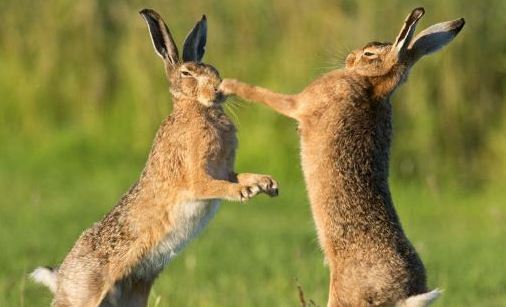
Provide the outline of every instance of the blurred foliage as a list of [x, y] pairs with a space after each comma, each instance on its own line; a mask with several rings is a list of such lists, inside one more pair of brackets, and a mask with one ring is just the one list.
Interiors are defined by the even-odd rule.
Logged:
[[[13, 142], [47, 142], [72, 130], [98, 144], [100, 139], [119, 151], [128, 150], [143, 157], [159, 122], [170, 110], [170, 97], [160, 61], [153, 52], [145, 25], [137, 12], [146, 6], [160, 10], [179, 43], [202, 13], [209, 16], [209, 36], [206, 61], [215, 65], [224, 77], [235, 77], [280, 91], [296, 92], [318, 75], [340, 66], [349, 51], [373, 40], [393, 41], [404, 18], [413, 7], [423, 5], [427, 12], [418, 29], [434, 23], [465, 16], [467, 24], [462, 33], [444, 50], [423, 60], [413, 69], [409, 82], [394, 95], [395, 125], [392, 171], [395, 178], [420, 181], [436, 187], [442, 182], [472, 187], [506, 176], [506, 77], [506, 18], [506, 2], [502, 0], [480, 1], [425, 1], [414, 3], [410, 1], [270, 1], [262, 0], [180, 1], [121, 1], [117, 0], [49, 1], [17, 0], [0, 3], [0, 137], [3, 144]], [[241, 135], [253, 139], [238, 155], [246, 161], [262, 160], [268, 155], [269, 163], [289, 172], [297, 163], [297, 155], [284, 156], [283, 152], [297, 150], [297, 139], [291, 122], [262, 107], [249, 105], [237, 110]], [[280, 145], [273, 148], [282, 154], [267, 152], [274, 138]]]

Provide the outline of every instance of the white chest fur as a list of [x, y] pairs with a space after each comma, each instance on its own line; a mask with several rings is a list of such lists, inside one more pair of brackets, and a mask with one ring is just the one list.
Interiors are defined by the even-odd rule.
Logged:
[[158, 274], [169, 261], [192, 239], [203, 229], [214, 215], [219, 207], [220, 200], [209, 200], [207, 201], [197, 201], [178, 204], [171, 213], [173, 226], [170, 230], [154, 249], [149, 254], [144, 257], [134, 271], [134, 275], [139, 278], [146, 277], [150, 277]]

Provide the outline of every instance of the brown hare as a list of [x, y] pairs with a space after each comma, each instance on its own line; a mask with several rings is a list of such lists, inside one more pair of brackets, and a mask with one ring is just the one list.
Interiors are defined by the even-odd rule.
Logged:
[[389, 153], [392, 126], [390, 97], [396, 88], [405, 81], [411, 68], [421, 57], [437, 50], [451, 41], [464, 26], [464, 19], [445, 22], [431, 26], [413, 38], [416, 24], [424, 13], [424, 8], [417, 8], [410, 13], [394, 43], [371, 42], [347, 55], [345, 69], [332, 71], [320, 77], [298, 94], [290, 95], [274, 93], [269, 90], [226, 78], [219, 87], [225, 95], [234, 94], [244, 99], [260, 102], [289, 117], [298, 121], [301, 141], [301, 155], [303, 171], [320, 244], [330, 268], [330, 284], [328, 306], [426, 306], [439, 295], [439, 290], [428, 292], [424, 267], [415, 250], [405, 235], [393, 205], [388, 185]]
[[217, 91], [221, 80], [215, 67], [201, 63], [204, 52], [207, 32], [205, 15], [186, 37], [181, 61], [171, 34], [161, 17], [154, 10], [144, 9], [140, 13], [148, 25], [154, 47], [164, 63], [173, 99], [173, 111], [162, 123], [158, 131], [146, 164], [139, 179], [104, 218], [82, 234], [61, 265], [57, 269], [39, 268], [31, 274], [35, 280], [47, 285], [54, 293], [53, 306], [146, 306], [151, 286], [166, 264], [208, 223], [218, 208], [220, 199], [235, 201], [245, 201], [259, 193], [265, 193], [271, 196], [278, 195], [277, 182], [270, 176], [254, 174], [235, 174], [234, 169], [235, 152], [237, 146], [236, 131], [233, 124], [223, 111], [222, 104], [225, 98]]

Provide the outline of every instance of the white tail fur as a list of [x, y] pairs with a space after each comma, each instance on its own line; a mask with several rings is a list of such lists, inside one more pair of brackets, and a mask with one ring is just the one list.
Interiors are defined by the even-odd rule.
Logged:
[[57, 281], [57, 269], [55, 268], [42, 267], [38, 267], [31, 273], [30, 274], [31, 279], [36, 282], [42, 284], [46, 286], [50, 289], [51, 292], [55, 293], [56, 289]]
[[441, 290], [437, 289], [433, 290], [433, 291], [413, 296], [407, 298], [407, 299], [396, 304], [396, 307], [424, 307], [428, 306], [439, 297], [442, 292]]

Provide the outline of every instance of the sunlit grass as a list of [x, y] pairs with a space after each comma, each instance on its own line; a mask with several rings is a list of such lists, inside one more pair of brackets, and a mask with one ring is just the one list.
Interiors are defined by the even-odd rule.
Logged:
[[[244, 205], [233, 203], [224, 203], [216, 217], [202, 235], [190, 244], [166, 269], [155, 284], [150, 306], [292, 306], [298, 304], [297, 285], [301, 285], [307, 298], [323, 306], [326, 301], [328, 277], [317, 242], [300, 172], [297, 167], [292, 176], [285, 176], [273, 166], [266, 165], [258, 170], [278, 176], [281, 186], [281, 194], [276, 200], [261, 196]], [[46, 306], [50, 300], [49, 291], [26, 280], [26, 274], [37, 265], [49, 265], [58, 263], [70, 248], [81, 231], [103, 216], [135, 179], [143, 165], [143, 156], [133, 157], [115, 150], [85, 149], [92, 145], [92, 139], [51, 144], [42, 148], [32, 145], [2, 155], [0, 186], [4, 201], [0, 207], [0, 241], [4, 248], [0, 254], [0, 306]], [[393, 185], [393, 195], [405, 230], [426, 263], [431, 286], [446, 290], [438, 306], [500, 306], [506, 302], [506, 276], [502, 269], [506, 255], [505, 238], [506, 207], [503, 201], [504, 191], [469, 195], [461, 191], [431, 190], [429, 186], [414, 186], [405, 183]], [[245, 163], [241, 162], [237, 169], [249, 170]]]

